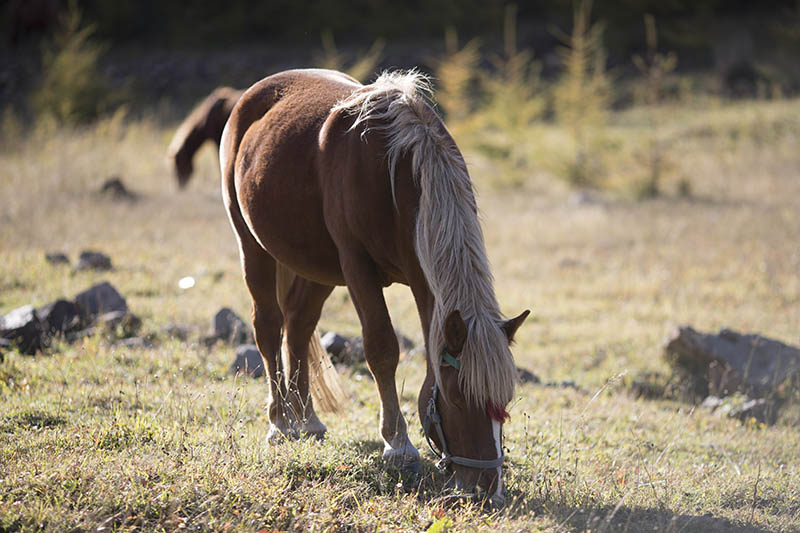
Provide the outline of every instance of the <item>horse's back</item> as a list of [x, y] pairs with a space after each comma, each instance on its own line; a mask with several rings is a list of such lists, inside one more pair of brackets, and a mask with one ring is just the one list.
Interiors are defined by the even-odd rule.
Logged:
[[312, 69], [283, 72], [261, 80], [245, 92], [233, 110], [222, 149], [225, 159], [233, 158], [233, 172], [223, 170], [223, 190], [230, 210], [239, 211], [253, 237], [267, 252], [305, 277], [329, 284], [341, 283], [337, 249], [325, 223], [319, 166], [320, 132], [334, 105], [360, 87], [356, 81], [346, 75], [330, 71]]

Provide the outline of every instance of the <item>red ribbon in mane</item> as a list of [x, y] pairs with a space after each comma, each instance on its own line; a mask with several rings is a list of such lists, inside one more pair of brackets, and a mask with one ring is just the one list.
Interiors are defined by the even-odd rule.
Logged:
[[490, 417], [491, 418], [501, 423], [503, 423], [510, 418], [510, 414], [506, 410], [505, 408], [497, 404], [490, 402], [488, 405], [487, 410]]

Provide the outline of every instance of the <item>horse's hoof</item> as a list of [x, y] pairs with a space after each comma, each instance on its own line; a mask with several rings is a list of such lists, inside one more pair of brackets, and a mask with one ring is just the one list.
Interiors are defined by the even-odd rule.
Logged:
[[400, 467], [400, 479], [404, 491], [411, 491], [418, 488], [423, 476], [423, 469], [420, 461], [416, 460], [407, 463]]
[[288, 440], [295, 440], [299, 437], [295, 432], [290, 429], [283, 429], [274, 424], [270, 424], [266, 439], [268, 444], [272, 446], [278, 445]]
[[314, 440], [320, 442], [324, 441], [326, 434], [326, 429], [321, 431], [317, 431], [303, 432], [303, 436]]
[[417, 476], [421, 476], [423, 474], [423, 470], [422, 465], [420, 460], [416, 460], [406, 464], [402, 467], [402, 471], [406, 474]]

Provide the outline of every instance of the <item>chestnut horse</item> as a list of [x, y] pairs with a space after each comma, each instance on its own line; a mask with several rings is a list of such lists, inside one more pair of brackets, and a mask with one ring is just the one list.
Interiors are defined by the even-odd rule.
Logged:
[[[269, 406], [270, 438], [305, 433], [319, 436], [326, 430], [315, 414], [309, 395], [308, 345], [326, 299], [336, 285], [347, 285], [362, 326], [365, 357], [376, 383], [381, 404], [380, 432], [385, 444], [383, 457], [418, 472], [419, 452], [408, 439], [406, 423], [400, 410], [394, 377], [400, 352], [382, 290], [393, 282], [409, 285], [417, 305], [426, 344], [427, 373], [419, 395], [419, 414], [428, 440], [442, 456], [437, 466], [454, 474], [457, 488], [477, 489], [499, 506], [505, 500], [502, 482], [502, 425], [515, 388], [516, 372], [509, 344], [528, 311], [513, 319], [504, 320], [496, 300], [472, 186], [463, 157], [440, 119], [426, 102], [429, 85], [419, 73], [385, 73], [366, 87], [344, 74], [323, 69], [291, 70], [267, 77], [246, 91], [234, 108], [223, 134], [220, 150], [223, 198], [239, 244], [244, 280], [252, 296], [255, 337], [269, 372], [271, 396]], [[284, 371], [278, 356], [282, 326], [288, 347], [289, 368]]]
[[228, 87], [219, 87], [195, 107], [177, 129], [169, 145], [167, 154], [174, 167], [177, 180], [180, 188], [185, 187], [193, 173], [193, 158], [195, 154], [205, 142], [211, 140], [219, 144], [224, 127], [234, 106], [244, 91]]

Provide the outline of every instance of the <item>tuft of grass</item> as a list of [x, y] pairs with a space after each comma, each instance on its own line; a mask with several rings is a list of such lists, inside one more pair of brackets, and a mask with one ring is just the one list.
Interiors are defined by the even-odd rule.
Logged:
[[[330, 430], [326, 442], [297, 441], [267, 447], [266, 382], [229, 375], [234, 349], [221, 343], [210, 348], [199, 342], [220, 306], [249, 317], [250, 300], [241, 278], [237, 245], [219, 198], [218, 163], [212, 149], [200, 153], [192, 188], [177, 194], [162, 154], [173, 130], [154, 118], [106, 117], [82, 129], [39, 123], [23, 134], [13, 151], [0, 146], [2, 212], [0, 238], [0, 314], [27, 303], [39, 306], [107, 279], [126, 297], [130, 309], [143, 319], [139, 335], [153, 340], [153, 348], [128, 348], [100, 335], [62, 346], [51, 356], [23, 357], [11, 351], [0, 364], [0, 531], [177, 530], [422, 530], [449, 523], [448, 531], [499, 530], [685, 531], [796, 530], [800, 527], [799, 413], [797, 385], [787, 384], [778, 398], [783, 404], [776, 424], [767, 426], [720, 417], [683, 401], [681, 382], [671, 381], [660, 351], [665, 334], [675, 322], [713, 331], [722, 327], [763, 334], [797, 345], [800, 316], [800, 258], [792, 244], [800, 241], [800, 182], [794, 178], [800, 161], [800, 100], [711, 102], [698, 95], [664, 116], [663, 133], [678, 140], [670, 148], [677, 170], [663, 176], [662, 190], [672, 190], [678, 175], [691, 178], [693, 201], [678, 201], [665, 195], [651, 202], [631, 202], [612, 194], [572, 203], [562, 180], [534, 175], [516, 189], [489, 186], [505, 163], [480, 151], [475, 139], [455, 130], [479, 190], [484, 233], [499, 302], [509, 316], [530, 307], [535, 313], [518, 332], [513, 350], [516, 363], [554, 385], [519, 385], [504, 432], [508, 502], [502, 512], [483, 514], [473, 506], [450, 506], [442, 497], [450, 495], [421, 434], [416, 401], [426, 371], [422, 354], [408, 353], [399, 360], [397, 384], [411, 439], [422, 453], [424, 476], [414, 484], [380, 459], [379, 404], [373, 381], [359, 372], [342, 375], [350, 401], [340, 415], [319, 414]], [[636, 163], [629, 151], [648, 129], [649, 105], [609, 112], [606, 129], [624, 148], [608, 156]], [[383, 291], [396, 327], [422, 344], [417, 307], [406, 286], [390, 286]], [[361, 327], [346, 290], [337, 287], [325, 305], [320, 327], [353, 336]], [[113, 272], [72, 272], [45, 262], [45, 251], [61, 250], [74, 260], [83, 248], [96, 248], [112, 256]], [[141, 196], [135, 204], [115, 204], [91, 192], [110, 174], [117, 174]], [[560, 122], [536, 121], [523, 128], [549, 149], [570, 138]], [[192, 332], [185, 341], [165, 337], [164, 325], [183, 324]], [[176, 283], [185, 275], [195, 276], [196, 286], [184, 291]], [[628, 393], [638, 380], [643, 395]]]

